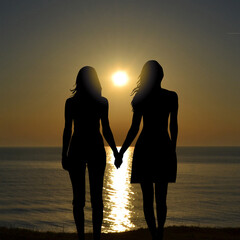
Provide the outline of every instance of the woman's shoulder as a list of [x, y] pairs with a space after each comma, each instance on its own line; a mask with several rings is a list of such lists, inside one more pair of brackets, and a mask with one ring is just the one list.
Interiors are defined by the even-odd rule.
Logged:
[[178, 107], [178, 96], [176, 92], [165, 89], [162, 89], [162, 94], [164, 97], [165, 102], [168, 103], [169, 108], [170, 106], [171, 111], [177, 111]]
[[102, 109], [108, 109], [108, 99], [104, 97], [101, 96], [98, 100], [98, 103], [100, 106], [99, 105], [100, 109], [104, 110]]
[[96, 102], [97, 102], [97, 105], [101, 104], [99, 105], [103, 107], [108, 106], [108, 102], [107, 98], [101, 96], [101, 97], [98, 98]]
[[[72, 103], [85, 101], [86, 99], [79, 97], [72, 96], [72, 97], [67, 98], [66, 101], [67, 104], [72, 104]], [[105, 105], [109, 103], [108, 102], [107, 98], [101, 96], [101, 97], [98, 98], [94, 100], [94, 99], [89, 100], [91, 101], [96, 101], [100, 103]]]
[[138, 94], [137, 92], [133, 98], [133, 103], [136, 104], [140, 104], [146, 100], [148, 96], [144, 93], [142, 92], [138, 92]]
[[80, 100], [75, 97], [73, 96], [68, 98], [67, 97], [65, 105], [69, 107], [73, 107], [77, 105], [78, 105], [79, 101]]
[[140, 94], [138, 93], [137, 92], [133, 98], [132, 103], [131, 101], [132, 107], [134, 112], [142, 110], [143, 106], [144, 106], [143, 103], [144, 97]]
[[65, 104], [68, 105], [72, 105], [74, 101], [74, 98], [73, 97], [69, 97], [68, 99], [67, 97]]
[[99, 102], [105, 105], [109, 104], [108, 103], [108, 99], [104, 97], [101, 96], [99, 100], [101, 101]]
[[165, 89], [162, 88], [161, 91], [162, 94], [163, 92], [163, 95], [174, 100], [177, 100], [178, 98], [178, 96], [176, 92], [174, 91], [169, 90]]

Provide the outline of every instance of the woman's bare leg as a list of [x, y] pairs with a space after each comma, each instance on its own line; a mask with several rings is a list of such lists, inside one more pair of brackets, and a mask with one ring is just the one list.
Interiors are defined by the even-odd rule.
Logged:
[[155, 183], [155, 188], [156, 206], [157, 212], [158, 230], [158, 239], [161, 240], [163, 239], [163, 235], [164, 225], [166, 220], [167, 212], [167, 206], [166, 202], [167, 196], [168, 183]]
[[141, 183], [141, 187], [143, 196], [143, 209], [146, 221], [150, 232], [152, 237], [152, 239], [156, 239], [156, 223], [155, 219], [153, 201], [154, 203], [154, 192], [153, 183], [149, 182], [145, 183]]
[[86, 168], [85, 164], [81, 164], [83, 165], [76, 171], [69, 171], [69, 173], [72, 185], [73, 193], [73, 203], [72, 201], [73, 207], [73, 214], [78, 234], [78, 236], [79, 240], [84, 240], [84, 216], [85, 196], [85, 168]]

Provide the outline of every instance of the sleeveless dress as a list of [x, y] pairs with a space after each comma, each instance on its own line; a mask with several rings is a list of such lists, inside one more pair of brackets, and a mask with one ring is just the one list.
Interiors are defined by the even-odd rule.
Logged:
[[158, 93], [145, 99], [143, 102], [136, 97], [133, 101], [133, 111], [143, 116], [143, 129], [136, 143], [133, 155], [132, 168], [131, 183], [152, 182], [176, 182], [177, 166], [177, 157], [168, 133], [168, 121], [170, 113], [177, 110], [178, 106], [177, 94], [173, 92], [164, 89], [160, 89]]

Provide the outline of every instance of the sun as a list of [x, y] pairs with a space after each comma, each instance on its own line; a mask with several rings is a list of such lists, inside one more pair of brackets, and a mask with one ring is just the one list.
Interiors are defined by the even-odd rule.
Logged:
[[126, 84], [128, 80], [128, 76], [126, 72], [124, 71], [119, 71], [115, 72], [112, 76], [112, 79], [115, 85], [119, 87], [126, 85]]

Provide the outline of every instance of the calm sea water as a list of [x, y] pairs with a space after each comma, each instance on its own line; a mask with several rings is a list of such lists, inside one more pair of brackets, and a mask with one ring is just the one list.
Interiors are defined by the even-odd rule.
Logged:
[[[61, 153], [61, 148], [0, 148], [0, 226], [19, 227], [42, 230], [73, 232], [75, 228], [72, 213], [72, 191], [68, 173], [61, 169], [60, 159]], [[168, 199], [168, 215], [166, 225], [186, 225], [220, 227], [240, 227], [240, 147], [178, 147], [178, 174], [177, 183], [169, 184]], [[104, 215], [103, 232], [111, 232], [124, 231], [146, 227], [142, 209], [142, 198], [139, 184], [130, 185], [131, 159], [134, 148], [130, 148], [124, 155], [124, 162], [121, 168], [116, 170], [113, 164], [113, 158], [110, 148], [106, 146], [107, 158], [107, 164], [104, 183]], [[91, 209], [89, 193], [89, 184], [87, 180], [87, 200], [85, 210], [87, 232], [92, 232], [91, 217]]]

